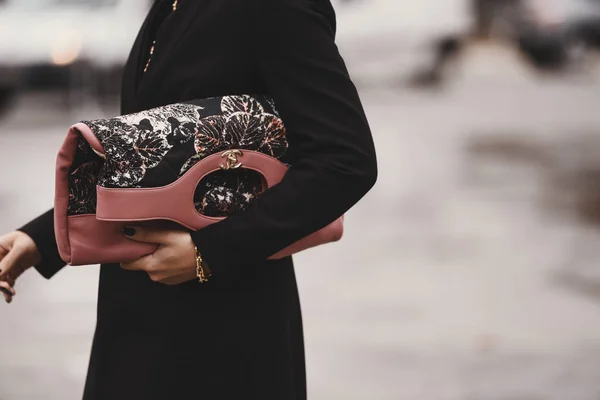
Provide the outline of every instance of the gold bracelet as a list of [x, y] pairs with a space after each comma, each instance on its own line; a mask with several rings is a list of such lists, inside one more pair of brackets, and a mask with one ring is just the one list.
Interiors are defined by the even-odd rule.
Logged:
[[203, 264], [203, 260], [199, 251], [197, 247], [195, 247], [196, 261], [196, 273], [200, 283], [207, 283], [210, 277], [210, 274], [206, 274], [205, 270], [202, 264]]

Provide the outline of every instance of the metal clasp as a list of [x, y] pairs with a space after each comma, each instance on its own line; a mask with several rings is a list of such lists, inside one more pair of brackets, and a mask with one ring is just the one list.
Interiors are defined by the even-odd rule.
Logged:
[[221, 158], [225, 158], [224, 164], [220, 164], [220, 168], [224, 170], [236, 169], [243, 165], [238, 161], [238, 157], [243, 155], [242, 150], [229, 150], [222, 153]]

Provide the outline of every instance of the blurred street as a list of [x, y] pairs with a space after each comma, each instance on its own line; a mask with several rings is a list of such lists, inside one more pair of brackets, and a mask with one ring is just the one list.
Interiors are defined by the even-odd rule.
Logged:
[[[557, 196], [549, 186], [551, 172], [534, 165], [470, 155], [464, 150], [469, 138], [492, 139], [514, 137], [536, 140], [543, 152], [586, 134], [600, 139], [600, 81], [593, 79], [556, 80], [536, 78], [509, 53], [488, 51], [485, 55], [469, 55], [458, 78], [443, 92], [416, 92], [395, 84], [396, 68], [374, 80], [371, 67], [350, 63], [372, 125], [378, 151], [380, 175], [377, 186], [347, 216], [347, 229], [343, 241], [301, 254], [296, 259], [305, 325], [310, 400], [600, 400], [600, 230], [577, 220], [569, 209], [553, 211], [543, 205]], [[81, 397], [95, 320], [97, 267], [72, 267], [48, 281], [31, 272], [20, 280], [13, 305], [0, 304], [2, 327], [0, 341], [0, 400], [69, 400]], [[116, 109], [100, 109], [89, 100], [67, 114], [54, 96], [31, 95], [20, 98], [13, 111], [0, 122], [0, 231], [7, 233], [53, 205], [54, 156], [70, 123], [116, 113]]]

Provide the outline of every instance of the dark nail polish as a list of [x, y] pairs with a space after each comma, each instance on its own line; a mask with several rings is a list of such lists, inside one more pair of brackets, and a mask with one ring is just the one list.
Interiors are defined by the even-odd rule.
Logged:
[[126, 236], [130, 236], [130, 237], [135, 235], [136, 231], [134, 228], [129, 227], [125, 227], [122, 229], [122, 233]]

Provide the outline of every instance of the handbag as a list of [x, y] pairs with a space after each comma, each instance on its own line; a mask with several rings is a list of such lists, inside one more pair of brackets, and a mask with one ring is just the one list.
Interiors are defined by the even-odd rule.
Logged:
[[[122, 235], [122, 228], [133, 223], [174, 224], [191, 231], [198, 230], [248, 208], [262, 193], [280, 182], [290, 166], [287, 162], [288, 146], [285, 127], [271, 98], [266, 96], [232, 95], [171, 104], [132, 114], [76, 123], [70, 128], [57, 156], [54, 221], [56, 238], [61, 258], [70, 265], [130, 262], [155, 251], [158, 245], [132, 241]], [[343, 233], [343, 216], [332, 223], [273, 255], [269, 259], [282, 258], [312, 247], [339, 240]]]

